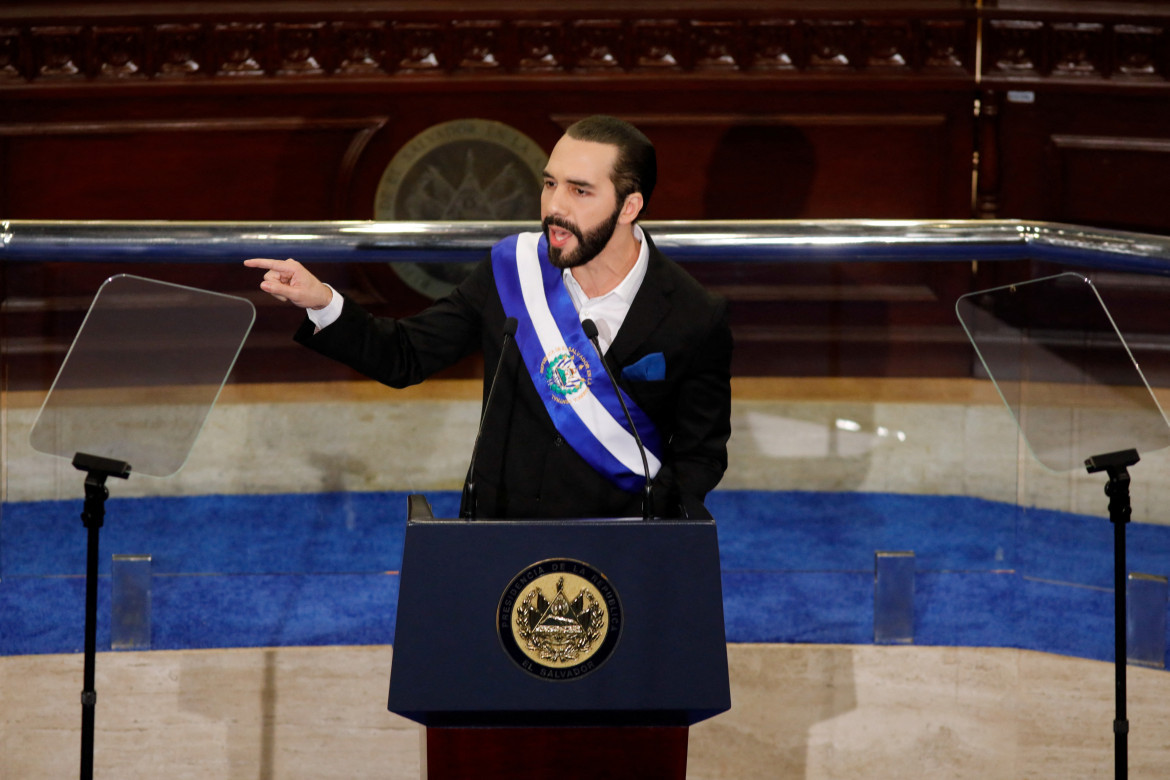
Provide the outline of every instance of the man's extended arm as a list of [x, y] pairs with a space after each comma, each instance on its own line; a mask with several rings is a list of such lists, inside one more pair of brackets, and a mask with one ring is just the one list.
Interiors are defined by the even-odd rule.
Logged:
[[[447, 367], [481, 346], [483, 297], [493, 283], [489, 265], [485, 262], [456, 290], [423, 311], [405, 318], [375, 317], [348, 298], [344, 299], [336, 320], [321, 329], [307, 317], [295, 335], [297, 342], [351, 367], [370, 378], [394, 387], [405, 387], [419, 382]], [[332, 290], [296, 262], [253, 259], [245, 262], [247, 266], [267, 269], [261, 288], [278, 298], [308, 309], [321, 309], [334, 300]]]

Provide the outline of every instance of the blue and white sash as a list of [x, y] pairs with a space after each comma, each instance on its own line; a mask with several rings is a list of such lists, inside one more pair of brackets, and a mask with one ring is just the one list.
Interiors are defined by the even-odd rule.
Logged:
[[[627, 428], [621, 405], [589, 339], [584, 334], [578, 314], [564, 285], [562, 271], [552, 266], [547, 257], [547, 243], [541, 233], [523, 233], [506, 238], [492, 248], [493, 272], [506, 315], [517, 318], [516, 342], [537, 391], [560, 434], [591, 466], [619, 487], [632, 493], [641, 490], [645, 482], [642, 460], [634, 437]], [[623, 392], [626, 403], [644, 445], [651, 478], [659, 471], [662, 453], [659, 433], [648, 416]]]

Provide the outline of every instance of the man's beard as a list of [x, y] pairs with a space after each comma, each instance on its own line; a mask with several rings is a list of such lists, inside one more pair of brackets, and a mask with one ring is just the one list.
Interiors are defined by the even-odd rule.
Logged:
[[577, 247], [575, 251], [566, 254], [560, 249], [549, 245], [548, 252], [549, 260], [553, 266], [562, 270], [582, 266], [594, 259], [607, 245], [615, 230], [621, 213], [620, 203], [608, 220], [587, 233], [583, 235], [576, 225], [565, 220], [551, 216], [544, 219], [542, 227], [547, 241], [549, 236], [549, 226], [553, 225], [571, 232], [577, 240]]

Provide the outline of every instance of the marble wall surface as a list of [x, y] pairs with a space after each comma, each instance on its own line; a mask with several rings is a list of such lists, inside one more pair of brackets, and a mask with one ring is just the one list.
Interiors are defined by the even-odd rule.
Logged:
[[[692, 729], [689, 777], [698, 780], [773, 778], [1103, 778], [1112, 776], [1113, 676], [1110, 664], [1010, 649], [798, 645], [730, 645], [733, 710]], [[101, 653], [98, 658], [97, 765], [99, 776], [125, 778], [418, 778], [418, 727], [384, 711], [392, 649], [384, 646]], [[1102, 475], [1050, 472], [1029, 454], [993, 388], [975, 381], [736, 380], [727, 489], [880, 491], [964, 495], [1099, 515], [1105, 514]], [[446, 381], [395, 392], [369, 383], [227, 387], [182, 471], [167, 480], [140, 475], [111, 486], [115, 496], [375, 490], [445, 490], [459, 487], [480, 407], [478, 382]], [[0, 778], [58, 778], [76, 772], [80, 719], [81, 655], [0, 657]], [[4, 500], [80, 499], [83, 480], [67, 461], [33, 451], [27, 439], [41, 399], [9, 392], [1, 401]], [[1131, 777], [1164, 777], [1170, 770], [1170, 679], [1164, 671], [1130, 668]], [[1159, 508], [1170, 505], [1170, 476], [1164, 452], [1152, 452], [1132, 470], [1135, 520], [1165, 522]]]
[[[1054, 472], [1032, 457], [1012, 418], [990, 383], [972, 380], [741, 379], [733, 382], [733, 433], [729, 448], [730, 465], [720, 489], [863, 491], [963, 495], [1107, 517], [1103, 475], [1089, 475], [1082, 469]], [[228, 386], [213, 409], [184, 469], [168, 479], [137, 475], [111, 490], [117, 496], [397, 490], [419, 492], [460, 488], [479, 415], [480, 387], [477, 381], [447, 379], [398, 392], [369, 382]], [[67, 460], [34, 451], [27, 440], [44, 396], [8, 392], [3, 403], [3, 498], [9, 502], [81, 496], [81, 479]], [[1163, 450], [1146, 453], [1131, 471], [1134, 521], [1170, 524], [1161, 507], [1170, 506], [1170, 454]]]
[[[1109, 778], [1113, 776], [1113, 665], [1012, 649], [803, 645], [729, 645], [733, 710], [690, 729], [689, 780], [831, 780], [909, 778], [993, 780]], [[100, 653], [97, 657], [95, 777], [247, 780], [270, 778], [415, 780], [419, 775], [419, 726], [384, 710], [393, 649], [376, 646]], [[45, 780], [75, 775], [78, 766], [82, 659], [79, 655], [0, 657], [0, 777]], [[1162, 778], [1170, 771], [1170, 678], [1166, 672], [1129, 668], [1130, 778]]]

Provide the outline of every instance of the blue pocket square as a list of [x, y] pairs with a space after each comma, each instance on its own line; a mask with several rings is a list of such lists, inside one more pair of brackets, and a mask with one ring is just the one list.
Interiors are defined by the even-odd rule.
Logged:
[[663, 353], [659, 352], [646, 355], [634, 363], [623, 368], [621, 372], [622, 377], [634, 381], [660, 381], [665, 379], [665, 359]]

